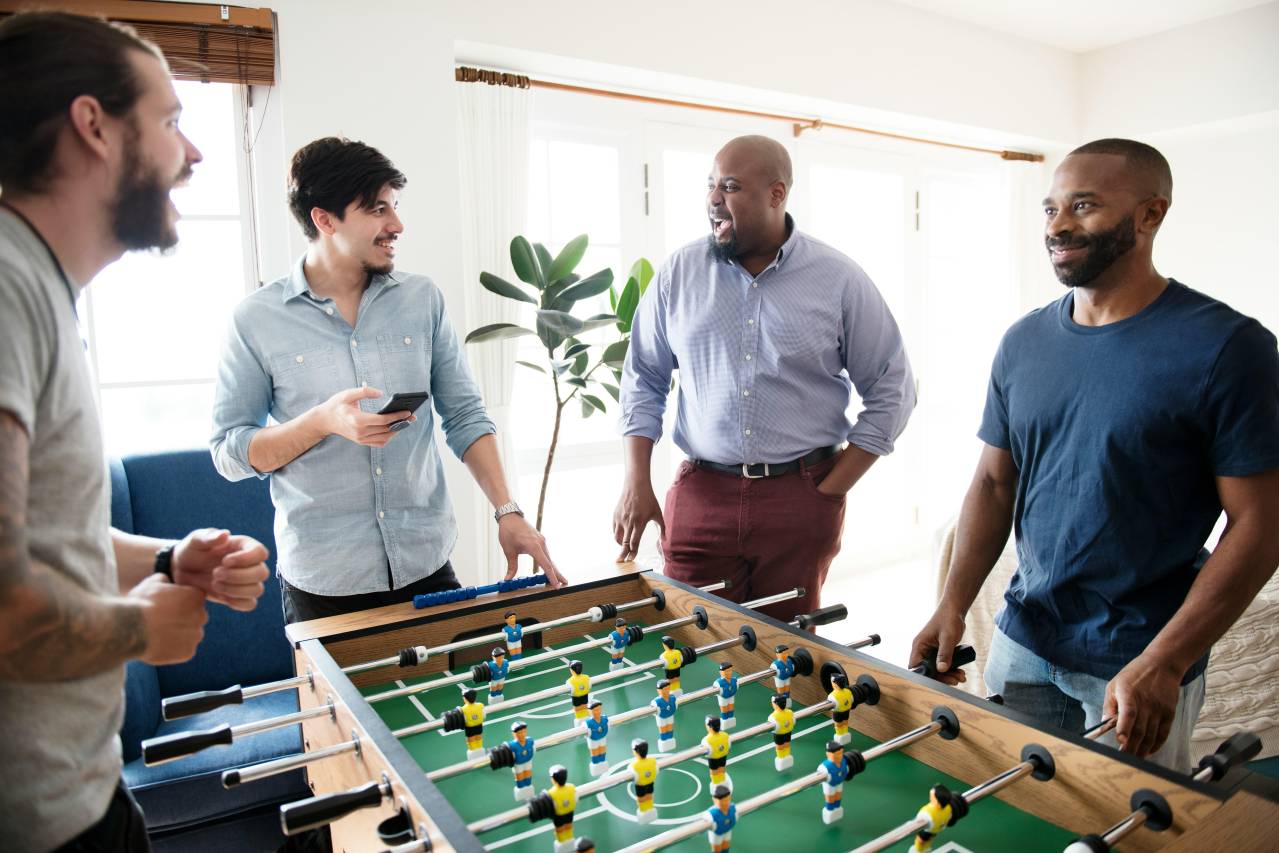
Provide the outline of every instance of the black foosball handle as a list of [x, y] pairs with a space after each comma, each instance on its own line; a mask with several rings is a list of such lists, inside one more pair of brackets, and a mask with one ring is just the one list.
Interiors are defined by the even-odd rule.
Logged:
[[329, 824], [357, 810], [379, 806], [389, 790], [389, 786], [384, 777], [384, 781], [373, 781], [344, 792], [313, 797], [282, 806], [280, 812], [282, 829], [285, 835], [291, 836]]
[[[976, 651], [971, 645], [956, 645], [952, 653], [949, 673], [965, 665], [973, 662], [976, 658]], [[934, 649], [924, 655], [924, 659], [909, 670], [933, 679], [938, 679], [939, 673], [936, 666], [938, 650]]]
[[808, 614], [801, 614], [795, 618], [798, 628], [805, 630], [812, 627], [825, 625], [844, 620], [848, 617], [848, 611], [846, 606], [842, 604], [837, 604], [821, 608]]
[[1250, 732], [1239, 732], [1224, 741], [1213, 754], [1203, 757], [1194, 771], [1195, 775], [1207, 769], [1211, 769], [1210, 781], [1218, 781], [1233, 767], [1251, 760], [1260, 753], [1262, 744], [1258, 736]]
[[143, 761], [146, 766], [153, 766], [191, 755], [216, 745], [230, 745], [234, 742], [231, 726], [224, 724], [211, 729], [176, 733], [146, 740], [141, 743]]
[[192, 716], [229, 705], [244, 704], [242, 685], [234, 685], [223, 690], [202, 691], [176, 697], [162, 699], [162, 717], [166, 720], [174, 720]]

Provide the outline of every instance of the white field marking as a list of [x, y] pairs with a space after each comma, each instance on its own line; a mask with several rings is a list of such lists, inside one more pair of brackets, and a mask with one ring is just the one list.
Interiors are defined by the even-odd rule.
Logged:
[[[553, 823], [547, 821], [532, 829], [509, 837], [485, 846], [485, 850], [494, 850], [514, 844], [534, 836], [550, 832], [554, 829]], [[598, 806], [592, 809], [574, 814], [574, 823], [575, 829], [578, 822], [584, 819], [607, 810], [605, 806]]]
[[972, 851], [953, 841], [949, 841], [941, 847], [935, 849], [934, 853], [972, 853]]
[[[549, 703], [491, 719], [485, 719], [484, 724], [486, 726], [509, 720], [522, 718], [547, 719], [572, 715], [571, 698], [567, 696]], [[593, 697], [646, 681], [653, 678], [652, 674], [646, 673], [637, 678], [603, 688], [598, 691], [592, 690], [589, 695]], [[537, 712], [550, 710], [566, 705], [568, 709], [551, 714], [541, 714]], [[461, 733], [461, 729], [447, 732], [437, 728], [436, 732], [442, 736], [447, 736]]]
[[[416, 708], [426, 721], [433, 721], [435, 718], [420, 702], [416, 695], [409, 695], [408, 697], [412, 705]], [[397, 680], [395, 683], [398, 687], [403, 688], [406, 686], [404, 680]]]
[[[617, 818], [638, 824], [637, 816], [634, 811], [625, 811], [612, 802], [607, 796], [609, 790], [616, 791], [617, 787], [599, 791], [596, 796], [602, 806]], [[669, 809], [689, 802], [697, 798], [702, 793], [702, 782], [699, 776], [681, 768], [670, 766], [660, 771], [659, 774], [674, 771], [682, 773], [693, 779], [697, 786], [694, 794], [677, 803], [658, 804], [654, 801], [654, 808], [659, 811], [664, 807]], [[691, 815], [669, 818], [657, 818], [652, 821], [652, 825], [662, 825], [666, 826], [683, 824], [699, 819], [705, 815], [705, 810], [698, 810]], [[630, 760], [624, 760], [610, 767], [604, 778], [612, 775], [622, 768], [629, 767]], [[622, 789], [632, 801], [636, 800], [634, 792], [634, 782], [632, 778]]]

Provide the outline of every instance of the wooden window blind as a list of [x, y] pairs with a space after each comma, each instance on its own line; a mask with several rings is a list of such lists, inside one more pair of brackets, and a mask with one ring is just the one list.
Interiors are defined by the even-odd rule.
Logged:
[[65, 11], [102, 17], [132, 26], [140, 36], [156, 44], [164, 54], [176, 79], [261, 85], [273, 85], [275, 62], [275, 24], [272, 10], [215, 4], [195, 4], [136, 0], [0, 0], [0, 19], [23, 9]]

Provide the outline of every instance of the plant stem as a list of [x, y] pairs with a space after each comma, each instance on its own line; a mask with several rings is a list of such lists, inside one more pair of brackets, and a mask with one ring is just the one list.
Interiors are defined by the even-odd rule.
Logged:
[[554, 425], [543, 474], [537, 511], [535, 528], [540, 532], [542, 527], [544, 508], [547, 490], [562, 419], [562, 411], [567, 401], [561, 399], [558, 376], [552, 367], [551, 375], [556, 402], [556, 413]]

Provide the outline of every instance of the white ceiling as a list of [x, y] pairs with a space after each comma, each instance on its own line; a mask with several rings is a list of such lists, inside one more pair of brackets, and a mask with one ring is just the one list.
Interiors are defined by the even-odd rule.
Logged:
[[895, 0], [901, 3], [935, 14], [1044, 44], [1080, 53], [1086, 52], [1264, 4], [1270, 0], [1077, 0], [1067, 3], [1051, 0]]

